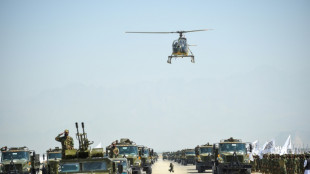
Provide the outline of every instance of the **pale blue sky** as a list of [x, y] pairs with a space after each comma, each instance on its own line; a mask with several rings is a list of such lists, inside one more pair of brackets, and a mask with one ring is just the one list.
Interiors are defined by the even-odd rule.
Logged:
[[[264, 141], [290, 133], [310, 145], [309, 132], [310, 82], [309, 78], [310, 4], [309, 0], [215, 1], [200, 0], [190, 1], [124, 1], [32, 1], [2, 0], [0, 4], [0, 126], [1, 146], [6, 145], [11, 146], [26, 145], [41, 152], [58, 144], [53, 138], [67, 127], [74, 134], [74, 123], [84, 121], [90, 138], [97, 143], [102, 142], [105, 146], [117, 138], [130, 137], [139, 144], [143, 144], [159, 150], [174, 150], [195, 146], [208, 141], [212, 143], [231, 136], [250, 141], [258, 140]], [[189, 44], [199, 45], [191, 48], [196, 58], [196, 64], [190, 63], [190, 59], [173, 60], [171, 65], [166, 63], [167, 56], [171, 54], [171, 43], [178, 38], [178, 34], [162, 35], [125, 34], [125, 31], [171, 31], [213, 28], [216, 30], [186, 34]], [[285, 141], [280, 139], [279, 145]]]

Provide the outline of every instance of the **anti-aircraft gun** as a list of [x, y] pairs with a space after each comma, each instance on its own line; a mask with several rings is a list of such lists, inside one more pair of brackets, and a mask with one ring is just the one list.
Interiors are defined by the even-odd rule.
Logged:
[[79, 133], [78, 124], [77, 122], [76, 125], [77, 132], [76, 137], [79, 143], [79, 148], [75, 149], [65, 150], [65, 154], [60, 161], [60, 174], [75, 173], [107, 173], [116, 174], [123, 173], [123, 165], [115, 162], [109, 158], [104, 156], [104, 148], [91, 148], [90, 146], [94, 142], [89, 141], [86, 134], [84, 130], [84, 123], [82, 122], [83, 133]]
[[213, 145], [208, 143], [200, 146], [196, 146], [195, 148], [196, 162], [196, 171], [197, 169], [199, 173], [201, 173], [208, 169], [212, 169], [213, 164], [212, 159], [215, 158], [211, 155], [213, 155], [212, 150], [213, 152]]
[[[138, 146], [134, 142], [127, 138], [123, 138], [119, 141], [117, 140], [113, 142], [112, 143], [112, 144], [106, 148], [106, 153], [109, 154], [109, 157], [125, 158], [129, 161], [130, 167], [132, 171], [133, 174], [141, 174], [143, 170], [143, 168], [141, 158], [142, 154], [141, 153], [138, 149]], [[117, 148], [118, 152], [119, 153], [115, 154], [114, 149]]]
[[235, 139], [231, 137], [232, 138], [222, 140], [218, 143], [213, 145], [213, 159], [214, 165], [212, 169], [213, 173], [221, 174], [224, 173], [248, 174], [252, 173], [251, 172], [251, 168], [249, 156], [247, 153], [246, 143], [243, 142], [239, 139]]

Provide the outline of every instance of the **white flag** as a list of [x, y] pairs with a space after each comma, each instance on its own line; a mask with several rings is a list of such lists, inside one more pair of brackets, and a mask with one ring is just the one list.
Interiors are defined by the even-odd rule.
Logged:
[[252, 143], [252, 149], [253, 147], [252, 152], [252, 153], [256, 155], [259, 154], [259, 141], [257, 140]]
[[289, 135], [281, 150], [280, 155], [287, 154], [288, 154], [288, 149], [292, 150], [291, 136]]
[[275, 149], [275, 141], [273, 140], [270, 141], [265, 143], [263, 148], [262, 151], [263, 154], [270, 153], [274, 153]]

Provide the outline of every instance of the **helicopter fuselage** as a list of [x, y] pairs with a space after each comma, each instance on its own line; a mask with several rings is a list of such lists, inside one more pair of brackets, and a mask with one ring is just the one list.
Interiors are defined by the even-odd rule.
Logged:
[[183, 37], [178, 38], [180, 39], [174, 41], [172, 45], [172, 51], [173, 49], [172, 55], [177, 56], [188, 56], [189, 48], [188, 49], [187, 39]]

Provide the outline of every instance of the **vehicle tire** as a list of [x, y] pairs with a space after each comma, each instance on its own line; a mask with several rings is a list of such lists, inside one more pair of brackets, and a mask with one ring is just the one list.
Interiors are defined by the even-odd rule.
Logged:
[[247, 169], [245, 172], [245, 174], [251, 174], [251, 169]]
[[146, 172], [146, 174], [152, 174], [152, 169], [153, 168], [149, 167]]
[[212, 169], [212, 174], [217, 174], [216, 167], [213, 166]]
[[203, 173], [205, 171], [201, 168], [203, 167], [199, 167], [198, 169], [198, 173]]

